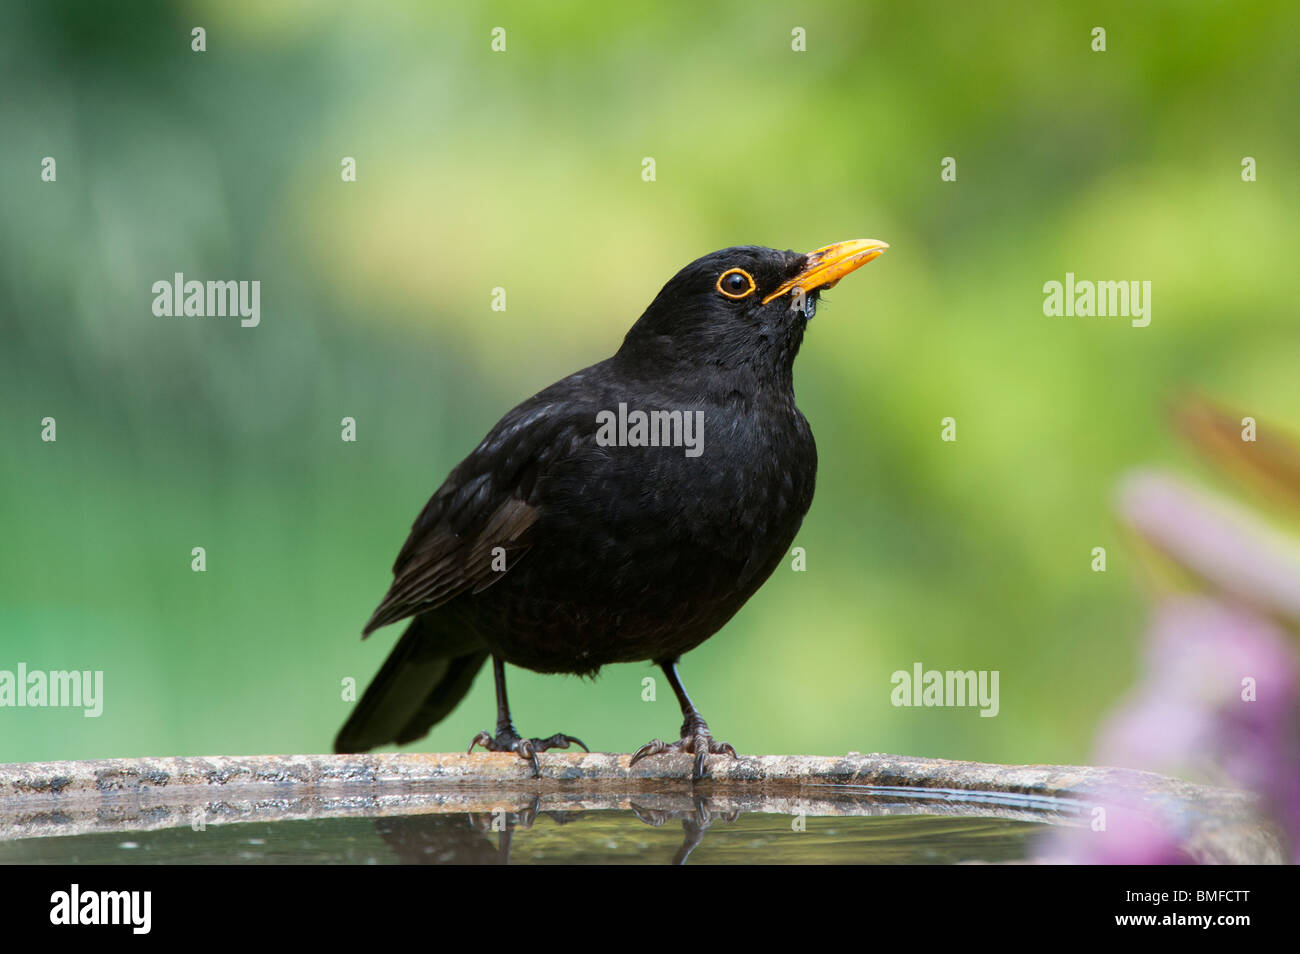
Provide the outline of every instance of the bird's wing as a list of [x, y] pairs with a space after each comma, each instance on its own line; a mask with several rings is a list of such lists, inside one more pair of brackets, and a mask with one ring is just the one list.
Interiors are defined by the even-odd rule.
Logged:
[[538, 474], [573, 441], [574, 415], [543, 399], [545, 391], [507, 414], [478, 446], [450, 475], [421, 512], [394, 564], [394, 582], [363, 631], [363, 636], [382, 626], [434, 608], [465, 592], [478, 593], [492, 585], [528, 551], [531, 530], [542, 510], [533, 497]]

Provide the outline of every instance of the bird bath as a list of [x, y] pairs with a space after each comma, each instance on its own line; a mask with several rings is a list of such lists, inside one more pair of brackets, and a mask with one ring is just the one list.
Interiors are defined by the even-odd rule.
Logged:
[[1258, 820], [1252, 796], [1128, 770], [1063, 766], [1008, 766], [852, 753], [845, 757], [773, 756], [710, 760], [710, 779], [692, 786], [690, 756], [658, 757], [628, 769], [626, 755], [544, 754], [538, 780], [512, 754], [406, 754], [135, 759], [0, 765], [0, 863], [681, 863], [933, 863], [1026, 861], [1069, 850], [1065, 839], [1106, 837], [1096, 830], [1098, 811], [1120, 800], [1173, 836], [1190, 859], [1209, 862], [1276, 862], [1284, 857], [1272, 829]]

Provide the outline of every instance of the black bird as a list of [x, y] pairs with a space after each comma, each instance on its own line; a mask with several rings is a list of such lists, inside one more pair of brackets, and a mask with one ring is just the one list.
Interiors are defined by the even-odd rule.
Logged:
[[546, 673], [595, 674], [603, 665], [650, 660], [662, 667], [685, 716], [679, 742], [650, 741], [631, 760], [671, 751], [695, 754], [694, 775], [701, 778], [706, 754], [737, 755], [730, 745], [714, 740], [676, 673], [679, 658], [718, 631], [774, 571], [789, 547], [813, 498], [817, 459], [812, 432], [795, 402], [791, 368], [821, 291], [886, 250], [885, 242], [855, 239], [804, 254], [751, 246], [727, 248], [696, 260], [670, 279], [628, 333], [616, 355], [557, 382], [511, 410], [452, 472], [420, 513], [394, 564], [394, 581], [362, 633], [411, 617], [411, 622], [336, 738], [336, 752], [358, 752], [422, 737], [460, 703], [483, 664], [492, 657], [498, 709], [495, 735], [482, 731], [469, 745], [518, 753], [538, 775], [537, 752], [583, 743], [568, 734], [526, 740], [514, 730], [506, 694], [504, 663]]

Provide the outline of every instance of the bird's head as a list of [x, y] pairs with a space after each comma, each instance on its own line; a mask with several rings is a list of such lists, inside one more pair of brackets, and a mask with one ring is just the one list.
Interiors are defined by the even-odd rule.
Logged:
[[708, 254], [685, 266], [666, 284], [627, 335], [617, 357], [622, 362], [660, 370], [695, 368], [747, 371], [766, 377], [774, 373], [787, 380], [808, 320], [813, 316], [821, 292], [883, 253], [889, 246], [878, 240], [850, 240], [804, 254], [756, 246], [737, 246]]

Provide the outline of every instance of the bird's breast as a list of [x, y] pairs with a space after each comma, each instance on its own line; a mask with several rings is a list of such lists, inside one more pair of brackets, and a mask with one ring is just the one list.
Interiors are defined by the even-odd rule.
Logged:
[[663, 430], [652, 443], [630, 423], [613, 442], [595, 443], [549, 476], [541, 490], [548, 498], [546, 513], [562, 521], [574, 536], [624, 556], [649, 558], [648, 550], [658, 550], [667, 561], [683, 562], [698, 552], [704, 558], [747, 563], [770, 546], [783, 547], [798, 527], [812, 500], [817, 462], [815, 445], [807, 422], [791, 403], [787, 408], [745, 409], [723, 406], [687, 406], [683, 441], [673, 441], [671, 428]]
[[688, 650], [718, 630], [771, 574], [791, 543], [812, 500], [817, 455], [807, 423], [797, 411], [785, 416], [703, 407], [703, 436], [695, 455], [671, 442], [643, 443], [630, 431], [614, 443], [585, 442], [538, 477], [535, 494], [540, 510], [529, 551], [518, 566], [476, 600], [475, 617], [486, 642], [509, 660], [543, 671], [568, 671], [565, 660], [577, 653], [593, 668], [611, 662], [668, 657]]

